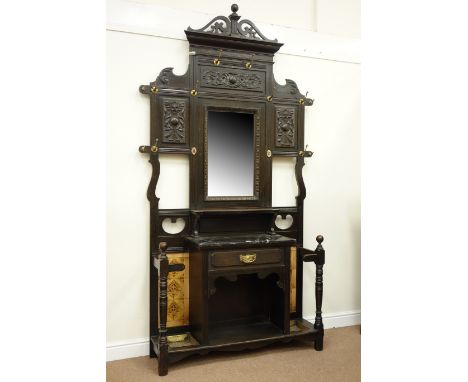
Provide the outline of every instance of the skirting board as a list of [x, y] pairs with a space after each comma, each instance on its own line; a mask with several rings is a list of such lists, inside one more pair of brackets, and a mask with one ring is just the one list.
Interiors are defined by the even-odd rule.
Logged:
[[[149, 353], [149, 341], [146, 337], [128, 342], [123, 342], [111, 344], [107, 346], [106, 357], [106, 361], [111, 361], [136, 357], [147, 356]], [[361, 315], [360, 311], [351, 311], [347, 312], [343, 312], [323, 315], [323, 320], [325, 329], [350, 326], [359, 325], [361, 321]], [[314, 321], [314, 316], [306, 316], [304, 318], [312, 322]]]

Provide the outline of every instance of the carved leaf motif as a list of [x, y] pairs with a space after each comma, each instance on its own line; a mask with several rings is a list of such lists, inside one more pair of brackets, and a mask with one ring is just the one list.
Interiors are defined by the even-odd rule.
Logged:
[[218, 71], [208, 70], [203, 73], [202, 78], [204, 85], [221, 87], [237, 89], [262, 89], [262, 78], [255, 74], [249, 74], [230, 72], [222, 72]]
[[295, 112], [294, 108], [288, 108], [278, 107], [276, 110], [276, 146], [281, 147], [294, 147], [295, 143]]
[[185, 143], [185, 101], [170, 101], [165, 101], [163, 111], [163, 142], [168, 143]]

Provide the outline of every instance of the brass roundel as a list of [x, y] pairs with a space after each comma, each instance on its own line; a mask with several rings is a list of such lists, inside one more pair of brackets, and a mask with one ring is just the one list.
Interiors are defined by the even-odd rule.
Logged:
[[302, 157], [304, 156], [304, 150], [303, 152], [302, 150], [298, 152], [298, 155]]
[[197, 148], [196, 147], [192, 147], [191, 150], [192, 155], [196, 155], [197, 151]]
[[272, 154], [271, 150], [267, 150], [266, 154], [269, 159], [272, 155]]
[[271, 102], [273, 98], [270, 94], [270, 96], [267, 96], [267, 100], [270, 102]]
[[216, 58], [213, 60], [213, 64], [217, 66], [221, 65], [220, 64], [220, 60], [217, 58]]
[[192, 89], [190, 93], [192, 96], [196, 96], [198, 94], [197, 90], [193, 89]]
[[150, 150], [155, 153], [156, 152], [158, 151], [158, 147], [154, 145], [152, 146], [151, 146]]
[[301, 105], [305, 103], [304, 99], [302, 98], [298, 100], [300, 101], [299, 102]]
[[247, 69], [251, 69], [252, 65], [251, 62], [247, 62], [245, 65], [245, 66]]
[[159, 92], [159, 89], [156, 87], [154, 86], [150, 88], [151, 92], [155, 94]]

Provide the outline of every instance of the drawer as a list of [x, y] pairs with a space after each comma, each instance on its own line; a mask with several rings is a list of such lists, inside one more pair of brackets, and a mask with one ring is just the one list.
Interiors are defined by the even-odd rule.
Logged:
[[269, 264], [283, 264], [284, 249], [280, 248], [255, 248], [251, 249], [236, 250], [216, 251], [210, 252], [210, 263], [212, 268], [242, 266], [247, 266]]

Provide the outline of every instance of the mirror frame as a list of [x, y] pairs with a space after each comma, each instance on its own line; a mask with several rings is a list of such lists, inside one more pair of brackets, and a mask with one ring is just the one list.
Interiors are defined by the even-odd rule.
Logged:
[[[196, 155], [191, 155], [190, 166], [190, 205], [192, 209], [261, 208], [271, 206], [271, 162], [266, 155], [266, 143], [269, 138], [266, 128], [266, 106], [265, 102], [254, 100], [243, 100], [238, 96], [230, 98], [211, 95], [199, 95], [193, 100], [192, 117], [192, 126], [198, 127], [191, 130], [191, 138], [193, 143], [198, 149]], [[252, 196], [208, 196], [208, 180], [207, 163], [208, 159], [207, 152], [208, 111], [240, 112], [254, 114], [254, 191]]]
[[[260, 118], [257, 108], [237, 108], [222, 106], [206, 106], [204, 113], [205, 117], [204, 122], [204, 166], [203, 170], [204, 174], [204, 201], [231, 201], [254, 200], [259, 200], [260, 188]], [[254, 168], [253, 175], [253, 179], [252, 196], [238, 196], [234, 195], [230, 196], [212, 196], [208, 195], [208, 151], [209, 147], [208, 136], [208, 116], [210, 111], [221, 112], [241, 113], [253, 115], [253, 145], [254, 159], [253, 164]]]

